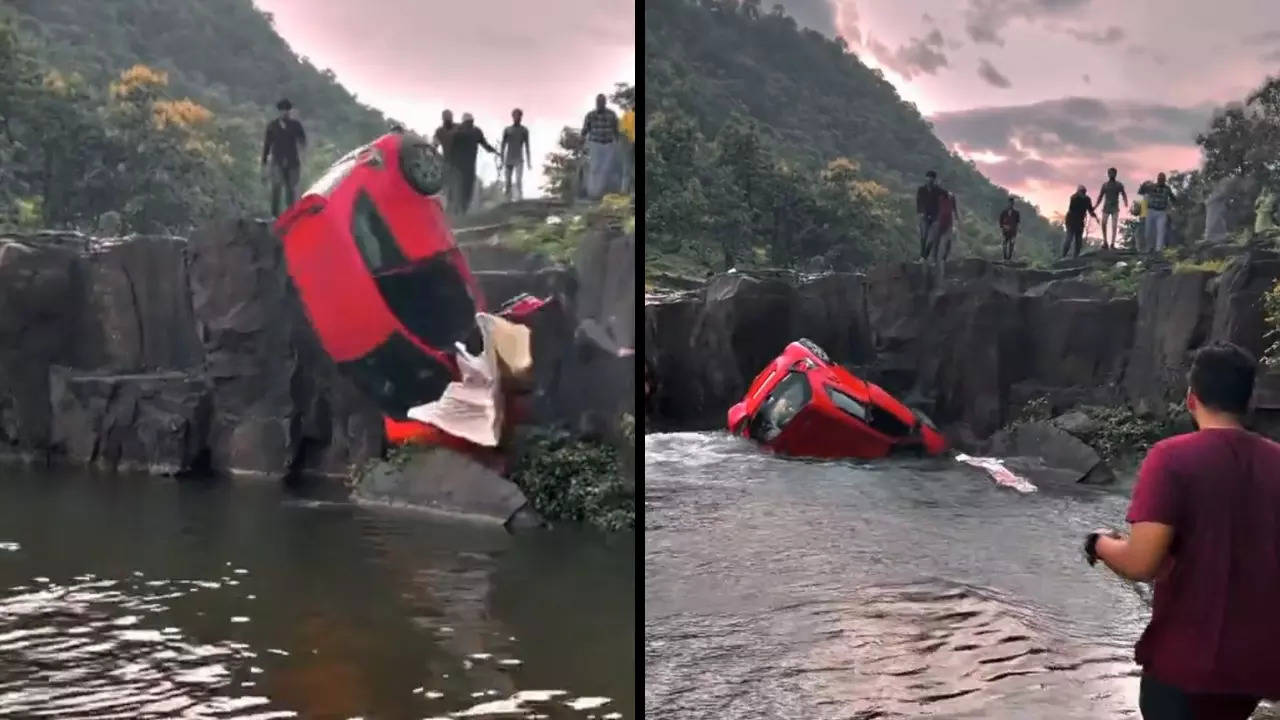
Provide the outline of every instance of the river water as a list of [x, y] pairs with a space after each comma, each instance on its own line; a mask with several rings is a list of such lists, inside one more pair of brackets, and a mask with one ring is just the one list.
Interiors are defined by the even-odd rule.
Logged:
[[501, 529], [401, 512], [358, 508], [264, 482], [190, 481], [0, 471], [0, 718], [422, 718], [426, 717], [635, 718], [635, 537], [566, 530], [510, 536]]
[[1134, 587], [1084, 563], [1080, 548], [1084, 534], [1101, 525], [1122, 527], [1129, 488], [1045, 487], [1030, 495], [997, 486], [983, 473], [943, 459], [886, 463], [806, 462], [769, 457], [724, 433], [647, 435], [645, 450], [645, 709], [647, 718], [754, 718], [855, 719], [911, 717], [1088, 719], [1136, 717], [1137, 677], [1131, 649], [1148, 616], [1147, 604]]

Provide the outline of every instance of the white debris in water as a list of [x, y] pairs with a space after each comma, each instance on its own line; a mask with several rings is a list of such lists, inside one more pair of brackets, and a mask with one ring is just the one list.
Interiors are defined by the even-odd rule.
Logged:
[[49, 578], [41, 576], [33, 578], [35, 582], [43, 584], [47, 584], [51, 582]]
[[128, 626], [136, 624], [141, 621], [138, 616], [126, 615], [112, 621], [112, 625], [123, 626]]
[[454, 632], [453, 627], [443, 626], [438, 629], [438, 633], [445, 634], [450, 634]]
[[622, 720], [623, 715], [618, 712], [613, 712], [602, 716], [602, 720]]
[[246, 616], [233, 616], [229, 619], [231, 623], [246, 623], [250, 621], [250, 618]]
[[246, 569], [242, 568], [235, 568], [234, 571], [235, 574], [239, 574], [242, 575], [247, 574], [250, 572]]
[[567, 702], [566, 705], [575, 710], [589, 710], [598, 708], [611, 702], [611, 698], [603, 697], [582, 697]]
[[252, 594], [246, 596], [246, 599], [250, 600], [254, 600], [256, 599], [256, 595]]
[[484, 697], [487, 693], [483, 691], [471, 692], [470, 695], [473, 698], [477, 698]]
[[517, 640], [518, 639], [514, 636], [509, 636], [507, 639], [512, 642], [516, 642]]
[[492, 654], [486, 653], [474, 653], [468, 656], [468, 657], [474, 660], [480, 661], [484, 661], [492, 659]]
[[288, 656], [291, 654], [283, 649], [269, 648], [265, 651], [275, 654], [283, 656]]
[[1035, 493], [1038, 488], [1029, 481], [1015, 474], [1007, 469], [1001, 460], [994, 458], [975, 458], [962, 453], [956, 456], [957, 461], [985, 470], [998, 485], [1011, 488], [1021, 493]]
[[475, 664], [468, 660], [464, 659], [462, 664], [464, 669], [469, 670], [473, 668]]
[[19, 543], [11, 541], [0, 541], [0, 551], [17, 552], [22, 548]]
[[136, 642], [150, 642], [159, 643], [166, 640], [161, 632], [153, 630], [125, 630], [117, 632], [117, 636], [122, 640]]
[[249, 670], [251, 674], [260, 674], [264, 672], [262, 668], [255, 666], [250, 666]]
[[522, 665], [523, 661], [513, 658], [509, 658], [498, 661], [498, 665], [506, 667], [517, 667]]
[[444, 693], [437, 691], [426, 691], [423, 696], [428, 699], [439, 699], [444, 697]]
[[140, 571], [133, 571], [132, 575], [135, 577], [145, 577], [144, 573]]

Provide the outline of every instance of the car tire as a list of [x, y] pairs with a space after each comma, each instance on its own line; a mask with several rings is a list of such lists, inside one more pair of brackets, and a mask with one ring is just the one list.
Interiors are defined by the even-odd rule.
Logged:
[[400, 170], [407, 184], [417, 192], [426, 195], [437, 195], [443, 190], [445, 176], [445, 163], [435, 148], [423, 139], [406, 137], [401, 144], [398, 157]]
[[806, 338], [800, 338], [797, 342], [800, 344], [824, 363], [829, 364], [832, 362], [826, 351], [812, 341]]

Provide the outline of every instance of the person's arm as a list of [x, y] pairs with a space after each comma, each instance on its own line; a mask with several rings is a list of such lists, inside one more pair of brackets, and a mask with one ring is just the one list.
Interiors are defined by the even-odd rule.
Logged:
[[479, 144], [491, 153], [494, 154], [498, 154], [498, 151], [491, 146], [486, 139], [483, 132], [477, 127], [475, 130]]
[[524, 148], [526, 160], [526, 167], [531, 167], [532, 163], [531, 160], [530, 137], [530, 132], [526, 129], [524, 133]]
[[1128, 207], [1129, 203], [1128, 196], [1127, 198], [1127, 193], [1123, 185], [1121, 185], [1119, 193], [1125, 206]]
[[307, 137], [303, 125], [298, 121], [296, 125], [298, 140], [299, 150], [305, 150], [307, 146]]
[[1131, 525], [1130, 535], [1117, 537], [1099, 536], [1096, 546], [1096, 556], [1118, 575], [1130, 580], [1149, 581], [1156, 577], [1170, 557], [1169, 551], [1174, 537], [1179, 508], [1178, 488], [1172, 466], [1163, 448], [1156, 446], [1148, 455], [1142, 464], [1126, 518]]
[[582, 126], [581, 136], [584, 142], [585, 142], [588, 136], [588, 132], [590, 125], [592, 113], [590, 112], [584, 117], [583, 128]]

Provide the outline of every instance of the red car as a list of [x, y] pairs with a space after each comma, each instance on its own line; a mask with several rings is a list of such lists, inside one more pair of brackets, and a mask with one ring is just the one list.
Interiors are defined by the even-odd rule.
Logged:
[[341, 158], [276, 222], [290, 276], [321, 343], [340, 368], [391, 417], [403, 419], [408, 409], [439, 398], [447, 384], [458, 377], [454, 342], [467, 341], [474, 350], [479, 337], [473, 315], [484, 306], [480, 291], [455, 241], [437, 196], [444, 182], [444, 162], [428, 141], [413, 134], [389, 133]]
[[742, 401], [729, 409], [728, 426], [732, 433], [753, 439], [775, 452], [786, 455], [821, 458], [851, 458], [874, 459], [904, 452], [938, 455], [946, 451], [948, 442], [927, 417], [907, 407], [874, 384], [861, 380], [831, 361], [823, 350], [808, 340], [802, 339], [792, 343], [754, 379]]

